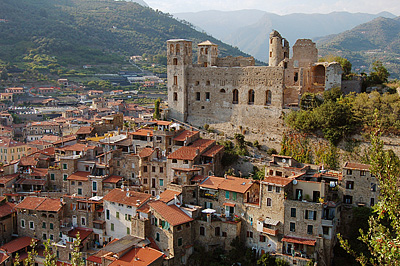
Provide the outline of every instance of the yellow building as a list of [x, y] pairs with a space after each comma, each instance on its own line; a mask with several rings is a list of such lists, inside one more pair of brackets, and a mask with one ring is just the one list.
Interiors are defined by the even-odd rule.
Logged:
[[19, 160], [23, 156], [27, 155], [27, 145], [24, 143], [16, 141], [10, 138], [4, 137], [0, 137], [0, 162], [7, 164], [15, 160]]

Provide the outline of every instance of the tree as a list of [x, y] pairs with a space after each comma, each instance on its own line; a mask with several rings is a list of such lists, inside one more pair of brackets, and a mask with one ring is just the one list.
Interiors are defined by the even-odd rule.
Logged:
[[43, 261], [44, 266], [52, 266], [57, 264], [57, 259], [56, 254], [51, 248], [51, 243], [49, 238], [44, 244], [45, 249], [44, 252], [44, 258], [45, 256], [44, 263]]
[[347, 76], [347, 75], [351, 74], [352, 65], [348, 59], [338, 56], [329, 55], [325, 57], [318, 60], [321, 62], [338, 62], [341, 66], [343, 70], [343, 76]]
[[381, 61], [374, 61], [372, 65], [372, 70], [369, 76], [368, 77], [369, 84], [380, 84], [387, 83], [390, 75], [388, 71], [383, 65]]
[[82, 253], [80, 252], [80, 248], [81, 242], [79, 232], [76, 237], [77, 237], [73, 244], [73, 250], [71, 258], [71, 264], [74, 266], [84, 266], [85, 264], [84, 260], [82, 258]]
[[368, 230], [360, 230], [360, 235], [359, 239], [368, 246], [369, 254], [359, 253], [353, 250], [348, 241], [344, 239], [341, 235], [338, 235], [341, 246], [350, 254], [354, 256], [361, 265], [400, 265], [400, 191], [397, 189], [398, 185], [398, 174], [400, 170], [400, 161], [393, 151], [383, 149], [383, 142], [380, 138], [379, 130], [370, 135], [371, 141], [371, 145], [368, 154], [370, 161], [370, 168], [371, 174], [375, 175], [379, 182], [380, 194], [379, 202], [373, 208], [373, 212], [368, 221]]
[[161, 116], [160, 113], [160, 104], [161, 100], [159, 97], [154, 103], [155, 109], [153, 114], [153, 118], [156, 120], [159, 120]]

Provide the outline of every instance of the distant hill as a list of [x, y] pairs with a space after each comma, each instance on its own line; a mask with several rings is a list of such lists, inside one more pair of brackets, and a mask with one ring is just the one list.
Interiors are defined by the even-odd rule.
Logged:
[[392, 78], [398, 78], [400, 75], [400, 17], [394, 18], [386, 18], [380, 17], [368, 22], [360, 25], [342, 33], [318, 38], [317, 43], [320, 54], [324, 55], [329, 54], [339, 55], [345, 57], [351, 61], [353, 65], [353, 70], [359, 72], [364, 71], [368, 72], [370, 63], [376, 60], [381, 60], [388, 69]]
[[326, 14], [300, 14], [278, 15], [258, 10], [242, 10], [228, 12], [220, 11], [203, 11], [195, 13], [178, 13], [173, 15], [179, 18], [186, 20], [217, 38], [225, 42], [238, 47], [243, 51], [252, 55], [256, 58], [262, 61], [267, 61], [268, 55], [268, 42], [269, 34], [273, 29], [277, 30], [289, 41], [291, 47], [298, 38], [311, 38], [332, 34], [336, 34], [352, 28], [360, 24], [381, 16], [391, 18], [396, 16], [387, 12], [376, 14], [337, 12]]
[[7, 62], [18, 62], [45, 61], [56, 64], [69, 65], [79, 65], [105, 63], [113, 63], [126, 56], [147, 54], [156, 55], [165, 55], [167, 39], [182, 38], [193, 40], [194, 44], [208, 39], [219, 45], [221, 55], [249, 56], [237, 49], [201, 32], [196, 31], [189, 23], [176, 20], [170, 15], [143, 6], [131, 1], [90, 0], [0, 0], [0, 60]]
[[148, 7], [148, 5], [145, 1], [141, 0], [114, 0], [117, 1], [121, 1], [130, 2], [134, 2], [146, 7]]

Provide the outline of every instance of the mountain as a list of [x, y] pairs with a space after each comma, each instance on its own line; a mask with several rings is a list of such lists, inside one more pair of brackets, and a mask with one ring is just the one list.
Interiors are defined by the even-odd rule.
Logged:
[[375, 14], [360, 13], [334, 12], [327, 14], [303, 14], [299, 13], [286, 15], [279, 15], [258, 10], [242, 10], [238, 11], [227, 12], [219, 11], [205, 11], [194, 13], [178, 13], [173, 15], [191, 23], [217, 38], [225, 42], [237, 47], [262, 61], [267, 61], [268, 55], [268, 42], [269, 34], [273, 29], [277, 30], [293, 45], [298, 38], [313, 38], [317, 36], [323, 36], [331, 34], [336, 34], [352, 28], [362, 23], [368, 22], [375, 18], [382, 16], [390, 18], [395, 18], [393, 14], [386, 12]]
[[134, 2], [146, 7], [149, 7], [147, 3], [145, 1], [141, 0], [114, 0], [117, 1], [121, 1], [130, 2]]
[[125, 56], [148, 54], [153, 55], [166, 55], [166, 43], [167, 39], [183, 38], [193, 40], [194, 44], [205, 40], [209, 40], [219, 45], [221, 55], [248, 56], [237, 49], [201, 32], [196, 31], [189, 23], [183, 23], [175, 19], [171, 15], [163, 13], [130, 1], [93, 0], [0, 0], [0, 60], [13, 63], [48, 62], [64, 65], [78, 65], [107, 63], [108, 64], [121, 60]]
[[334, 35], [326, 36], [318, 39], [317, 44], [320, 54], [324, 55], [329, 54], [339, 55], [345, 57], [351, 61], [353, 65], [353, 70], [358, 72], [369, 71], [369, 65], [374, 61], [379, 60], [383, 62], [391, 74], [392, 79], [400, 77], [400, 17], [394, 18], [386, 18], [380, 17], [368, 22], [360, 25], [350, 30]]

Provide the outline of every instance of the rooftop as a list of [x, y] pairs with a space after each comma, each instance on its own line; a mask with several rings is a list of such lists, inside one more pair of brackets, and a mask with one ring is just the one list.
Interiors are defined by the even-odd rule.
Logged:
[[0, 249], [5, 251], [9, 254], [10, 254], [25, 248], [29, 246], [32, 242], [33, 241], [37, 242], [38, 240], [35, 239], [30, 237], [24, 236], [26, 237], [21, 237], [17, 239], [11, 241], [0, 247]]
[[112, 266], [129, 266], [133, 265], [138, 266], [143, 266], [152, 265], [153, 262], [161, 258], [164, 254], [161, 252], [150, 247], [145, 247], [143, 248], [134, 248], [132, 249], [119, 259], [116, 260], [109, 265]]
[[39, 211], [50, 211], [57, 212], [62, 208], [62, 204], [59, 199], [53, 199], [41, 197], [26, 197], [15, 207], [18, 209], [36, 210]]
[[189, 138], [199, 133], [199, 131], [195, 131], [185, 130], [184, 131], [179, 134], [179, 135], [174, 138], [174, 141], [185, 141], [187, 137], [188, 138]]
[[219, 189], [236, 192], [241, 193], [245, 193], [253, 184], [253, 180], [249, 179], [240, 178], [231, 176], [222, 177], [210, 176], [201, 183], [200, 184], [201, 187], [209, 188], [214, 189]]
[[102, 199], [105, 201], [114, 202], [124, 204], [131, 206], [139, 207], [150, 199], [151, 196], [148, 194], [139, 192], [131, 191], [127, 191], [117, 188], [112, 190]]
[[193, 221], [193, 219], [183, 212], [181, 209], [174, 205], [168, 205], [165, 203], [161, 201], [154, 201], [156, 202], [151, 202], [149, 203], [150, 207], [154, 209], [154, 211], [161, 215], [167, 222], [173, 226], [176, 226], [185, 223]]
[[181, 194], [181, 192], [179, 192], [167, 189], [168, 190], [166, 190], [159, 195], [159, 200], [165, 203], [167, 203], [172, 200], [174, 199], [175, 195], [177, 196]]
[[68, 176], [67, 180], [80, 181], [88, 181], [88, 177], [90, 174], [90, 172], [78, 171], [74, 173], [69, 176]]
[[366, 164], [356, 163], [346, 162], [344, 166], [344, 168], [349, 169], [361, 170], [365, 170], [369, 171], [370, 169], [370, 165]]

